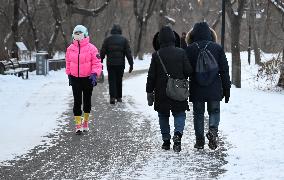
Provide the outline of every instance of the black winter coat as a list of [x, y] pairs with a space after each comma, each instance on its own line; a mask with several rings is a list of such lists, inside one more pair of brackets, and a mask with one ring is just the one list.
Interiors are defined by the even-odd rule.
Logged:
[[[188, 102], [187, 100], [183, 101], [176, 101], [171, 99], [167, 97], [166, 92], [167, 77], [163, 69], [159, 59], [156, 52], [152, 54], [152, 58], [150, 66], [148, 73], [146, 88], [146, 92], [149, 93], [155, 92], [155, 96], [154, 109], [159, 112], [167, 113], [171, 110], [173, 112], [178, 112], [182, 111], [189, 110]], [[166, 26], [161, 29], [159, 36], [160, 46], [159, 54], [169, 74], [174, 78], [182, 79], [190, 76], [192, 69], [190, 65], [185, 52], [183, 49], [175, 47], [175, 38], [173, 33], [170, 27]]]
[[196, 82], [194, 72], [191, 79], [190, 92], [190, 96], [189, 100], [192, 102], [201, 101], [199, 102], [217, 101], [221, 101], [223, 97], [223, 89], [230, 89], [231, 85], [229, 74], [229, 68], [227, 60], [224, 51], [220, 45], [214, 42], [216, 38], [215, 32], [211, 29], [209, 27], [207, 23], [201, 22], [203, 23], [196, 23], [192, 31], [188, 33], [188, 37], [187, 41], [190, 43], [186, 49], [186, 52], [190, 63], [193, 68], [193, 71], [195, 71], [195, 68], [197, 61], [199, 50], [197, 46], [194, 42], [198, 43], [199, 47], [203, 48], [209, 41], [210, 43], [207, 48], [212, 54], [215, 58], [218, 64], [219, 68], [219, 74], [213, 82], [213, 83], [208, 86], [201, 86]]
[[126, 55], [129, 65], [132, 66], [133, 64], [133, 59], [131, 54], [131, 50], [127, 39], [121, 35], [122, 33], [121, 29], [119, 25], [114, 25], [111, 31], [111, 35], [104, 40], [100, 53], [100, 55], [102, 60], [102, 62], [105, 57], [106, 54], [107, 56], [107, 65], [120, 65], [125, 66], [125, 57]]

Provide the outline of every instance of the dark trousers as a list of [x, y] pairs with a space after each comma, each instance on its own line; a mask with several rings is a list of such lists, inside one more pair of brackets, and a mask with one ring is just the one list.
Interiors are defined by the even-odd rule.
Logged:
[[83, 96], [83, 111], [86, 113], [90, 113], [91, 109], [91, 99], [93, 88], [93, 86], [89, 77], [81, 77], [79, 78], [71, 76], [71, 82], [74, 100], [74, 104], [73, 109], [74, 116], [81, 116], [82, 114], [81, 106], [82, 104], [82, 94]]
[[[162, 140], [169, 140], [171, 139], [170, 130], [169, 119], [170, 115], [169, 111], [168, 113], [162, 113], [158, 112], [158, 113], [160, 128], [162, 136]], [[172, 112], [172, 114], [174, 117], [174, 128], [175, 126], [174, 132], [181, 132], [179, 133], [183, 134], [183, 132], [185, 124], [186, 115], [184, 111], [180, 111], [182, 112]]]
[[[205, 106], [205, 102], [193, 102], [193, 106], [194, 124], [195, 134], [197, 139], [204, 139], [204, 120]], [[207, 102], [207, 111], [209, 115], [209, 129], [213, 129], [218, 130], [218, 128], [220, 120], [220, 101], [209, 101], [211, 102]]]
[[118, 65], [119, 66], [109, 66], [107, 67], [108, 73], [109, 91], [110, 97], [113, 98], [122, 98], [122, 80], [124, 72], [124, 68], [126, 67], [122, 66]]

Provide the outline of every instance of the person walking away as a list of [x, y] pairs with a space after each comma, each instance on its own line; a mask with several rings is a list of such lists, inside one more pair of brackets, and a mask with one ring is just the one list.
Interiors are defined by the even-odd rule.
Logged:
[[159, 121], [162, 138], [163, 142], [162, 149], [169, 150], [171, 142], [170, 141], [171, 138], [169, 121], [170, 111], [174, 117], [174, 127], [175, 125], [173, 140], [174, 144], [172, 149], [176, 152], [181, 152], [181, 140], [183, 133], [185, 122], [186, 116], [185, 111], [189, 110], [188, 101], [186, 100], [182, 101], [178, 101], [170, 99], [166, 94], [167, 77], [159, 60], [158, 53], [162, 60], [169, 74], [174, 78], [181, 79], [187, 78], [191, 75], [192, 70], [184, 50], [180, 48], [175, 47], [175, 36], [172, 30], [169, 26], [165, 26], [160, 29], [159, 35], [160, 49], [152, 54], [152, 57], [147, 79], [146, 88], [148, 104], [151, 106], [154, 100], [154, 110], [158, 112]]
[[[101, 60], [97, 49], [94, 45], [89, 42], [89, 38], [87, 28], [82, 25], [78, 25], [74, 28], [72, 36], [73, 40], [71, 45], [67, 48], [66, 55], [66, 73], [69, 79], [69, 83], [72, 87], [74, 102], [73, 110], [75, 121], [75, 130], [76, 134], [80, 134], [84, 131], [90, 130], [88, 124], [91, 107], [91, 99], [93, 88], [93, 86], [96, 86], [96, 78], [101, 74], [102, 68]], [[81, 121], [82, 109], [81, 111], [82, 99], [83, 94], [83, 109], [84, 113], [83, 124]]]
[[131, 50], [127, 39], [123, 36], [122, 35], [122, 31], [120, 26], [116, 24], [112, 26], [111, 35], [104, 40], [100, 53], [100, 55], [102, 62], [105, 57], [106, 54], [107, 56], [107, 60], [106, 65], [107, 63], [108, 78], [109, 86], [110, 104], [115, 104], [115, 100], [117, 100], [117, 102], [122, 102], [122, 82], [125, 66], [125, 56], [126, 56], [130, 67], [129, 68], [129, 73], [131, 73], [133, 69], [133, 59], [131, 54]]
[[186, 40], [186, 33], [184, 32], [182, 32], [181, 40], [180, 45], [181, 43], [180, 47], [184, 49], [186, 49], [187, 45]]
[[[207, 109], [209, 116], [209, 129], [206, 135], [209, 141], [209, 148], [213, 150], [217, 148], [218, 144], [218, 128], [220, 120], [220, 102], [225, 96], [225, 103], [228, 103], [230, 95], [230, 90], [231, 84], [229, 74], [229, 68], [225, 53], [222, 47], [216, 43], [217, 36], [214, 30], [210, 28], [206, 22], [201, 22], [195, 24], [192, 30], [187, 33], [187, 40], [188, 46], [186, 51], [189, 61], [193, 68], [194, 72], [191, 79], [190, 97], [189, 99], [193, 104], [194, 125], [196, 141], [194, 148], [203, 149], [205, 144], [204, 131], [204, 121], [205, 103], [207, 103]], [[207, 63], [201, 63], [202, 57], [204, 61], [209, 61], [208, 66], [201, 65]], [[208, 77], [203, 79], [202, 73]], [[214, 68], [210, 69], [210, 67], [216, 67]]]

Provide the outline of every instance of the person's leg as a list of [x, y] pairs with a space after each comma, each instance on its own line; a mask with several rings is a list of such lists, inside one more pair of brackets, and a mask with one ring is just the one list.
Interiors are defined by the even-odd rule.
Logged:
[[169, 113], [164, 113], [158, 112], [159, 121], [160, 129], [162, 135], [162, 139], [164, 142], [162, 146], [162, 149], [169, 150], [170, 148], [170, 138], [171, 140], [170, 130], [169, 119], [170, 113], [168, 112]]
[[83, 94], [83, 106], [84, 116], [83, 127], [83, 131], [88, 131], [89, 129], [88, 125], [90, 110], [91, 112], [91, 99], [93, 88], [93, 86], [90, 79], [86, 78], [88, 79], [84, 79]]
[[174, 121], [175, 131], [174, 129], [175, 134], [178, 133], [183, 134], [184, 127], [185, 125], [186, 113], [183, 111], [179, 112], [174, 112], [172, 113], [174, 117]]
[[73, 78], [72, 83], [72, 88], [74, 100], [74, 104], [73, 109], [74, 116], [81, 116], [82, 112], [81, 108], [82, 102], [82, 90], [83, 90], [79, 79]]
[[115, 99], [117, 95], [116, 92], [117, 94], [116, 85], [117, 87], [116, 82], [116, 74], [115, 67], [111, 66], [108, 66], [107, 71], [108, 69], [108, 76], [109, 88], [110, 102], [111, 104], [115, 104]]
[[209, 148], [214, 150], [215, 149], [216, 149], [218, 145], [217, 141], [218, 135], [218, 128], [220, 120], [220, 101], [212, 101], [207, 103], [207, 109], [209, 116], [209, 129], [207, 134], [206, 135], [209, 141]]
[[174, 125], [175, 127], [174, 134], [173, 138], [174, 144], [173, 148], [175, 152], [180, 152], [181, 150], [181, 139], [182, 137], [185, 124], [186, 115], [184, 111], [180, 111], [182, 112], [174, 112], [172, 113], [174, 117]]
[[122, 85], [124, 70], [124, 66], [118, 66], [117, 73], [117, 83], [116, 81], [117, 87], [117, 97], [116, 97], [118, 102], [122, 102]]
[[78, 134], [80, 134], [82, 130], [81, 123], [81, 116], [82, 112], [81, 108], [82, 100], [82, 91], [80, 79], [78, 79], [74, 77], [72, 77], [72, 88], [74, 100], [73, 111], [75, 122], [75, 132]]
[[204, 147], [205, 140], [204, 135], [204, 118], [205, 106], [205, 102], [193, 102], [193, 107], [194, 123], [194, 127], [196, 139], [196, 144], [193, 146], [198, 149], [203, 149]]
[[218, 132], [218, 128], [220, 120], [220, 101], [212, 101], [207, 103], [207, 109], [209, 116], [209, 129], [216, 129]]

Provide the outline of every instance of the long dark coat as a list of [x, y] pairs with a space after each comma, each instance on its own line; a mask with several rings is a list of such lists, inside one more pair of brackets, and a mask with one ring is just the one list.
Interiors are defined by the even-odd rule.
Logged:
[[221, 101], [223, 97], [223, 89], [230, 89], [231, 85], [229, 74], [229, 68], [225, 53], [221, 46], [215, 42], [217, 38], [216, 34], [213, 30], [209, 28], [208, 24], [204, 22], [200, 23], [196, 23], [194, 27], [187, 35], [187, 39], [188, 47], [186, 48], [186, 52], [190, 63], [193, 68], [193, 71], [195, 71], [195, 68], [198, 56], [199, 50], [197, 46], [194, 42], [198, 43], [199, 47], [203, 48], [209, 41], [210, 43], [207, 48], [212, 54], [215, 58], [218, 64], [219, 68], [219, 74], [213, 82], [208, 86], [201, 86], [196, 82], [194, 73], [191, 78], [190, 95], [189, 101], [193, 102], [198, 101], [202, 102], [215, 101]]
[[[174, 112], [178, 112], [182, 111], [189, 110], [188, 101], [176, 101], [171, 99], [167, 97], [166, 92], [167, 77], [164, 72], [161, 64], [159, 60], [156, 52], [152, 54], [152, 58], [150, 66], [148, 73], [146, 88], [146, 92], [149, 93], [155, 92], [155, 96], [154, 109], [159, 112], [167, 113], [171, 110]], [[192, 71], [192, 69], [190, 65], [185, 52], [183, 49], [175, 47], [175, 37], [173, 32], [170, 27], [166, 26], [161, 29], [159, 34], [159, 38], [160, 46], [159, 53], [168, 72], [173, 78], [177, 78], [181, 79], [189, 77]]]

